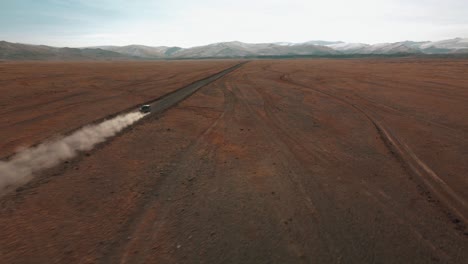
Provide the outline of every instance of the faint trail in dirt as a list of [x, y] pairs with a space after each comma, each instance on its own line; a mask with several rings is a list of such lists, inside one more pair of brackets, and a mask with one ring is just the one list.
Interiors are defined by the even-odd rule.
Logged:
[[382, 103], [376, 101], [362, 96], [357, 94], [353, 94], [353, 95], [361, 100], [366, 101], [372, 106], [376, 107], [385, 111], [392, 113], [397, 113], [406, 117], [416, 120], [431, 124], [432, 125], [447, 130], [452, 136], [457, 138], [458, 140], [467, 141], [468, 141], [468, 138], [465, 137], [465, 132], [441, 123], [435, 122], [431, 120], [420, 117], [413, 115], [408, 114], [403, 111], [389, 105]]
[[54, 99], [44, 102], [42, 102], [26, 106], [24, 106], [18, 107], [13, 110], [6, 111], [2, 112], [0, 112], [0, 114], [5, 115], [9, 114], [13, 112], [24, 111], [31, 111], [31, 109], [35, 109], [37, 108], [49, 106], [52, 104], [60, 102], [64, 100], [68, 100], [68, 99], [82, 96], [89, 93], [90, 92], [84, 91], [82, 92], [78, 92], [62, 97], [63, 98]]
[[[413, 223], [411, 223], [411, 220], [403, 218], [403, 217], [397, 214], [398, 210], [392, 207], [398, 206], [397, 204], [385, 202], [391, 197], [385, 195], [385, 193], [376, 186], [368, 186], [370, 183], [362, 182], [365, 187], [364, 193], [374, 200], [378, 206], [380, 206], [385, 213], [391, 216], [401, 224], [410, 227], [409, 229], [421, 242], [425, 244], [435, 252], [443, 259], [450, 259], [448, 255], [443, 251], [436, 247], [419, 231], [415, 228]], [[380, 129], [382, 125], [368, 114], [369, 111], [364, 111], [354, 104], [349, 103], [328, 93], [325, 93], [321, 91], [317, 91], [331, 98], [342, 101], [356, 109], [363, 114], [371, 121], [372, 125], [376, 128], [378, 133], [381, 137], [387, 147], [389, 147], [386, 141], [386, 137], [381, 134], [383, 133]], [[299, 85], [296, 83], [292, 83], [290, 78], [290, 74], [285, 74], [281, 72], [276, 72], [281, 75], [279, 76], [280, 81], [290, 84]], [[307, 86], [302, 86], [305, 88], [316, 90]]]
[[437, 247], [415, 227], [414, 223], [412, 223], [406, 219], [400, 214], [398, 210], [395, 210], [395, 205], [393, 206], [388, 202], [389, 198], [380, 190], [376, 190], [376, 188], [372, 186], [368, 186], [363, 192], [379, 206], [382, 208], [385, 208], [385, 213], [390, 216], [394, 219], [401, 225], [405, 225], [409, 227], [409, 229], [414, 235], [417, 239], [423, 243], [434, 252], [441, 258], [446, 260], [450, 260], [450, 256], [447, 255], [447, 253]]
[[[326, 246], [332, 259], [338, 259], [344, 255], [353, 255], [360, 250], [353, 250], [355, 245], [350, 234], [338, 223], [336, 218], [330, 210], [333, 206], [330, 197], [326, 193], [322, 191], [323, 185], [313, 177], [310, 178], [313, 185], [313, 192], [305, 188], [301, 180], [300, 175], [308, 175], [312, 173], [303, 165], [311, 162], [297, 153], [305, 154], [314, 160], [319, 163], [323, 162], [328, 164], [326, 157], [313, 153], [302, 146], [299, 139], [294, 139], [281, 125], [286, 126], [284, 120], [278, 119], [272, 111], [276, 104], [272, 102], [270, 98], [260, 91], [248, 77], [244, 74], [242, 81], [252, 84], [252, 89], [240, 89], [238, 82], [232, 82], [227, 84], [240, 100], [239, 101], [261, 125], [263, 129], [263, 134], [275, 145], [283, 151], [279, 158], [285, 162], [280, 165], [284, 166], [285, 176], [275, 179], [281, 183], [282, 190], [287, 190], [296, 195], [300, 194], [299, 198], [297, 202], [303, 204], [308, 209], [309, 215], [304, 217], [305, 221], [309, 218], [314, 220], [316, 226], [322, 226], [319, 230], [319, 235]], [[260, 98], [263, 102], [261, 109], [255, 109], [257, 105], [252, 104], [247, 98]], [[335, 241], [343, 241], [339, 244]], [[243, 93], [248, 91], [248, 95]], [[263, 110], [264, 114], [259, 111]], [[344, 247], [345, 244], [349, 246]]]
[[161, 113], [170, 107], [175, 105], [186, 98], [191, 95], [199, 89], [204, 86], [215, 81], [220, 78], [244, 65], [244, 64], [248, 62], [243, 62], [224, 70], [218, 73], [203, 79], [197, 81], [183, 88], [179, 89], [164, 96], [156, 100], [158, 101], [146, 103], [151, 105], [152, 113]]
[[[121, 252], [117, 253], [119, 263], [145, 263], [145, 258], [149, 256], [147, 253], [151, 250], [150, 245], [147, 241], [158, 241], [158, 240], [164, 220], [157, 221], [157, 219], [165, 219], [169, 213], [168, 208], [160, 207], [157, 202], [152, 202], [146, 209], [144, 213], [139, 217], [139, 221], [133, 228], [130, 237], [132, 237]], [[207, 155], [215, 150], [215, 145], [211, 144], [207, 144], [211, 134], [216, 132], [216, 130], [222, 129], [226, 113], [231, 104], [228, 99], [223, 106], [225, 110], [184, 152], [180, 158], [183, 162], [179, 164], [177, 168], [171, 173], [172, 177], [171, 181], [175, 181], [174, 177], [180, 178], [180, 176], [189, 175], [191, 171], [198, 166], [199, 161], [195, 158], [194, 152], [200, 149]], [[176, 190], [177, 185], [170, 185], [172, 189], [166, 189], [161, 191], [170, 196], [178, 192]], [[176, 202], [188, 197], [171, 197], [169, 202]], [[156, 208], [161, 209], [156, 216]], [[138, 254], [133, 253], [137, 250]]]
[[[102, 142], [115, 135], [127, 127], [145, 116], [138, 112], [131, 111], [97, 124], [86, 126], [74, 132], [70, 135], [50, 142], [46, 142], [21, 151], [10, 157], [5, 161], [0, 161], [0, 194], [13, 189], [20, 185], [27, 183], [32, 179], [32, 175], [38, 171], [56, 166], [59, 162], [73, 158], [77, 155], [79, 151], [87, 151], [93, 148], [97, 144]], [[149, 103], [152, 107], [152, 112], [149, 114], [159, 114], [183, 100], [195, 92], [202, 87], [218, 79], [240, 67], [247, 62], [243, 62], [186, 86], [164, 96], [154, 101]]]
[[[455, 128], [445, 124], [437, 122], [417, 116], [408, 114], [401, 110], [384, 103], [376, 101], [354, 92], [352, 96], [356, 97], [360, 100], [366, 101], [367, 104], [373, 107], [375, 107], [388, 112], [397, 113], [406, 117], [425, 122], [438, 127], [445, 129], [449, 132], [455, 137], [460, 140], [466, 141], [467, 139], [465, 135], [464, 130]], [[274, 72], [279, 74], [280, 76], [279, 78], [282, 82], [289, 83], [292, 79], [291, 75], [295, 75], [297, 73], [303, 73], [307, 74], [307, 72], [301, 70], [297, 70], [289, 73], [286, 73], [272, 69], [270, 67], [266, 67], [268, 71]], [[382, 86], [387, 80], [383, 79], [378, 83], [366, 83], [371, 85]], [[333, 86], [331, 87], [327, 85], [327, 87], [332, 88], [338, 88]], [[460, 96], [453, 98], [461, 99]], [[401, 84], [394, 80], [393, 80], [391, 81]], [[389, 86], [390, 89], [394, 86]], [[436, 95], [440, 97], [440, 94]], [[371, 110], [367, 112], [372, 112]], [[444, 94], [441, 96], [445, 96]]]
[[[328, 242], [329, 247], [333, 256], [349, 255], [360, 250], [355, 247], [355, 242], [352, 235], [344, 229], [329, 210], [336, 205], [330, 202], [332, 197], [328, 197], [322, 190], [324, 186], [320, 182], [320, 180], [314, 180], [315, 186], [312, 193], [309, 184], [308, 193], [303, 186], [302, 179], [298, 177], [290, 177], [291, 181], [297, 185], [300, 193], [302, 193], [304, 200], [314, 204], [313, 217], [318, 223], [324, 227], [322, 232], [324, 236], [329, 238], [323, 240]], [[288, 153], [295, 156], [295, 161], [288, 159], [290, 164], [294, 164], [292, 167], [296, 170], [306, 164], [311, 163], [306, 161], [302, 155], [298, 156], [296, 153], [307, 154], [312, 158], [317, 157], [317, 153], [313, 153], [310, 149], [303, 148], [300, 142], [305, 142], [306, 138], [301, 135], [289, 135], [291, 131], [285, 128], [294, 127], [287, 123], [288, 118], [283, 119], [278, 116], [276, 109], [278, 102], [273, 99], [271, 95], [277, 95], [274, 91], [269, 93], [258, 87], [244, 75], [245, 81], [251, 84], [254, 89], [250, 90], [244, 89], [243, 91], [249, 91], [242, 101], [248, 108], [246, 98], [258, 97], [253, 95], [255, 91], [263, 100], [263, 110], [266, 115], [258, 115], [265, 123], [265, 127], [271, 127], [269, 131], [275, 134], [270, 140], [277, 145], [282, 145], [290, 150]], [[375, 199], [374, 202], [379, 206], [386, 215], [395, 219], [398, 223], [403, 224], [412, 232], [415, 237], [438, 254], [440, 258], [447, 259], [447, 255], [438, 249], [420, 234], [421, 233], [410, 224], [409, 220], [403, 218], [397, 214], [390, 208], [379, 200]], [[327, 161], [333, 157], [325, 156], [313, 163], [327, 164]], [[296, 175], [304, 175], [311, 174], [304, 171]], [[235, 89], [238, 94], [243, 94], [239, 89]], [[318, 154], [326, 150], [317, 150]], [[375, 233], [376, 240], [379, 233]], [[342, 243], [348, 246], [343, 248]], [[368, 191], [372, 190], [367, 186]], [[285, 142], [282, 144], [278, 140]], [[374, 199], [374, 195], [370, 194]], [[351, 252], [346, 251], [351, 249]], [[340, 243], [336, 241], [343, 241]]]
[[[454, 106], [440, 102], [440, 111], [431, 108], [432, 102], [439, 103], [432, 92], [426, 97], [423, 85], [419, 94], [406, 94], [403, 86], [390, 91], [391, 81], [384, 88], [359, 85], [375, 69], [367, 60], [361, 63], [321, 60], [257, 60], [200, 89], [174, 108], [160, 107], [161, 115], [155, 114], [106, 143], [98, 146], [90, 153], [43, 172], [35, 181], [2, 200], [0, 253], [4, 262], [103, 263], [428, 263], [465, 263], [467, 235], [447, 220], [448, 213], [458, 219], [419, 179], [428, 175], [415, 176], [410, 164], [416, 169], [426, 164], [413, 164], [414, 157], [399, 158], [411, 151], [425, 160], [458, 195], [465, 199], [463, 191], [465, 166], [458, 163], [467, 154], [464, 148], [466, 141], [459, 141], [443, 128], [414, 119], [406, 118], [404, 114], [444, 123], [440, 116], [447, 114], [447, 124], [458, 130], [467, 128], [463, 113], [463, 100], [454, 102]], [[414, 81], [415, 76], [423, 83], [432, 75], [407, 75], [403, 80]], [[146, 95], [129, 95], [135, 104]], [[401, 142], [392, 143], [386, 138], [394, 136]], [[192, 72], [184, 77], [193, 80], [196, 73]], [[381, 72], [388, 73], [388, 65], [382, 65]], [[386, 136], [379, 127], [385, 128], [392, 135]], [[395, 144], [400, 144], [403, 154], [396, 151]], [[131, 91], [123, 86], [121, 94]], [[150, 82], [138, 88], [148, 89]], [[166, 91], [173, 91], [175, 82]], [[359, 95], [377, 102], [368, 102]]]
[[294, 81], [286, 76], [283, 80], [295, 85], [319, 92], [350, 106], [365, 115], [374, 125], [380, 134], [383, 140], [394, 155], [415, 175], [416, 175], [423, 186], [435, 195], [441, 203], [441, 205], [449, 210], [448, 215], [450, 219], [457, 227], [463, 231], [465, 228], [465, 224], [468, 223], [468, 208], [465, 200], [455, 193], [430, 167], [417, 157], [417, 155], [404, 143], [395, 136], [379, 119], [375, 113], [365, 110], [365, 106], [359, 106], [335, 95], [329, 93]]
[[[161, 207], [158, 201], [153, 200], [146, 203], [130, 222], [131, 222], [129, 229], [125, 232], [130, 239], [124, 244], [113, 249], [108, 255], [105, 262], [108, 261], [117, 263], [144, 263], [149, 251], [151, 250], [151, 246], [147, 241], [158, 241], [158, 238], [163, 221], [157, 221], [157, 219], [165, 219], [169, 212], [167, 207]], [[192, 153], [201, 148], [206, 155], [213, 155], [216, 146], [212, 144], [208, 144], [211, 134], [223, 128], [226, 121], [226, 114], [232, 112], [233, 104], [232, 98], [225, 94], [224, 109], [208, 128], [200, 135], [196, 141], [192, 142], [184, 152], [180, 158], [183, 162], [170, 174], [174, 177], [179, 177], [182, 175], [189, 175], [191, 171], [198, 166], [198, 161]], [[228, 69], [211, 77], [204, 79], [203, 83], [196, 83], [184, 92], [182, 96], [184, 98], [188, 97], [202, 87], [215, 81], [227, 74], [237, 69], [247, 62], [244, 62]], [[161, 190], [160, 196], [171, 196], [171, 202], [176, 202], [189, 197], [184, 197], [172, 198], [172, 193], [177, 193], [175, 188], [179, 186], [170, 185], [170, 189]], [[176, 98], [171, 94], [162, 99], [167, 98], [165, 103], [160, 106], [156, 106], [157, 111], [161, 112], [167, 109], [166, 106], [172, 102]], [[217, 167], [211, 166], [212, 171]], [[161, 208], [157, 215], [154, 213]]]
[[[185, 150], [178, 167], [171, 174], [171, 182], [177, 182], [182, 175], [190, 175], [190, 171], [196, 170], [199, 166], [203, 166], [195, 156], [207, 156], [211, 160], [222, 159], [218, 149], [219, 145], [223, 147], [227, 126], [232, 126], [240, 110], [248, 113], [249, 118], [257, 121], [262, 129], [262, 133], [270, 144], [279, 145], [282, 150], [287, 144], [280, 139], [275, 129], [271, 125], [271, 121], [267, 122], [242, 94], [235, 83], [224, 81], [222, 88], [224, 95], [224, 101], [223, 112], [202, 135]], [[155, 204], [147, 209], [145, 214], [139, 218], [139, 222], [130, 236], [136, 238], [130, 240], [123, 250], [116, 250], [121, 254], [118, 258], [121, 263], [144, 263], [151, 246], [145, 241], [159, 241], [161, 236], [163, 221], [170, 212]], [[280, 166], [284, 172], [289, 171], [288, 177], [275, 176], [274, 183], [281, 186], [277, 188], [287, 193], [286, 197], [290, 197], [297, 202], [304, 204], [303, 208], [307, 208], [304, 213], [304, 217], [297, 220], [309, 223], [311, 218], [318, 222], [317, 211], [314, 204], [297, 177], [305, 172], [299, 162], [291, 152], [281, 154], [281, 160], [289, 161]], [[320, 235], [326, 243], [330, 256], [341, 255], [342, 249], [337, 248], [331, 235], [327, 230], [319, 230]], [[170, 185], [170, 189], [162, 191], [168, 195], [177, 194], [177, 185]], [[217, 165], [213, 165], [201, 170], [208, 175], [217, 175], [206, 171], [217, 170]], [[277, 210], [278, 217], [284, 215], [284, 207], [268, 205]], [[177, 202], [191, 197], [172, 198], [170, 202]], [[218, 180], [220, 186], [227, 183], [221, 176]], [[157, 216], [153, 213], [157, 208], [162, 209]], [[313, 229], [313, 225], [305, 225], [296, 228], [308, 227]], [[298, 192], [303, 194], [299, 196], [293, 195]], [[302, 231], [307, 233], [314, 232], [310, 230]], [[161, 244], [157, 249], [161, 251], [160, 247], [165, 246]], [[294, 245], [300, 248], [304, 245]], [[242, 198], [235, 199], [230, 198], [237, 201]], [[327, 199], [323, 197], [320, 201]], [[215, 140], [216, 144], [211, 143]]]

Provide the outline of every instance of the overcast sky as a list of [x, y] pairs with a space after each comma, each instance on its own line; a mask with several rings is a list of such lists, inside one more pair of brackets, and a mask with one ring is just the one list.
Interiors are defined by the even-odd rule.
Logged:
[[340, 40], [348, 42], [380, 43], [407, 40], [438, 40], [459, 37], [468, 37], [468, 0], [296, 0], [116, 0], [0, 0], [0, 40], [25, 43], [75, 47], [103, 45], [118, 45], [139, 44], [155, 46], [162, 45], [188, 47], [233, 40], [252, 43], [271, 42], [302, 42], [312, 40]]

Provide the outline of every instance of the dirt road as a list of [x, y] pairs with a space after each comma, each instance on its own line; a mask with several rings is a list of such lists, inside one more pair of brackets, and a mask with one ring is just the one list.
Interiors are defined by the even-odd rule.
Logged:
[[161, 116], [152, 116], [94, 151], [54, 169], [44, 172], [38, 180], [1, 200], [0, 223], [0, 255], [6, 263], [378, 263], [468, 263], [468, 235], [463, 217], [466, 213], [465, 203], [468, 199], [466, 173], [468, 117], [468, 84], [468, 61], [390, 60], [288, 60], [282, 61], [253, 61], [207, 86]]
[[0, 64], [0, 159], [9, 156], [19, 148], [25, 148], [58, 135], [70, 132], [82, 126], [129, 108], [134, 107], [143, 102], [153, 100], [193, 82], [211, 75], [236, 64], [238, 61], [208, 61], [132, 62], [7, 62]]
[[207, 85], [212, 82], [213, 82], [239, 68], [247, 62], [243, 62], [223, 70], [217, 73], [202, 79], [196, 81], [182, 88], [176, 90], [161, 97], [156, 100], [146, 103], [151, 106], [151, 110], [150, 114], [154, 113], [159, 114], [185, 99], [191, 95], [202, 87]]

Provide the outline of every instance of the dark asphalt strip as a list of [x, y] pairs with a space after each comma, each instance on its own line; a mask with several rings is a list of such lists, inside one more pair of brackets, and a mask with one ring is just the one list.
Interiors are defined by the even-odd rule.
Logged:
[[149, 114], [159, 114], [185, 99], [202, 87], [218, 79], [242, 66], [245, 62], [243, 62], [208, 77], [195, 82], [150, 102], [146, 103], [151, 105], [152, 109], [151, 113], [145, 114], [139, 112], [133, 107], [129, 110], [120, 112], [115, 116], [104, 120], [98, 123], [94, 122], [74, 131], [67, 135], [50, 140], [20, 151], [16, 153], [6, 160], [0, 160], [0, 195], [15, 189], [19, 186], [23, 185], [32, 180], [37, 172], [54, 167], [64, 161], [75, 158], [84, 152], [89, 151], [100, 145], [100, 146], [113, 137], [124, 132], [130, 127]]
[[145, 103], [151, 106], [151, 114], [156, 114], [161, 113], [185, 99], [191, 95], [199, 89], [215, 81], [229, 73], [239, 68], [247, 62], [242, 62], [232, 67], [222, 71], [218, 73], [203, 79], [197, 81], [189, 85], [179, 89], [153, 101]]
[[[161, 96], [155, 99], [154, 98], [141, 104], [132, 106], [115, 113], [106, 116], [95, 120], [89, 123], [69, 130], [61, 134], [63, 136], [68, 136], [86, 126], [98, 124], [115, 117], [137, 111], [138, 107], [145, 104], [151, 105], [152, 111], [148, 114], [159, 114], [182, 101], [204, 86], [205, 86], [231, 72], [239, 68], [249, 61], [244, 61], [236, 65], [204, 78], [196, 81], [190, 84]], [[28, 147], [30, 148], [35, 147], [44, 142], [52, 140], [58, 136], [54, 135]], [[0, 161], [6, 161], [12, 158], [17, 153], [12, 153], [2, 157], [0, 157]]]

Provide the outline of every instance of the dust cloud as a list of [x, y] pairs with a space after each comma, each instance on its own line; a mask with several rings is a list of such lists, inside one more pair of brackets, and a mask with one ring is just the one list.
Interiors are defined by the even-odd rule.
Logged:
[[118, 116], [102, 122], [98, 124], [86, 126], [67, 136], [43, 143], [34, 147], [25, 149], [17, 153], [6, 161], [0, 161], [0, 195], [24, 184], [31, 180], [35, 172], [58, 165], [59, 163], [76, 156], [78, 152], [91, 150], [97, 144], [105, 141], [106, 139], [115, 135], [123, 129], [129, 126], [146, 115], [139, 112], [132, 112], [127, 114]]

